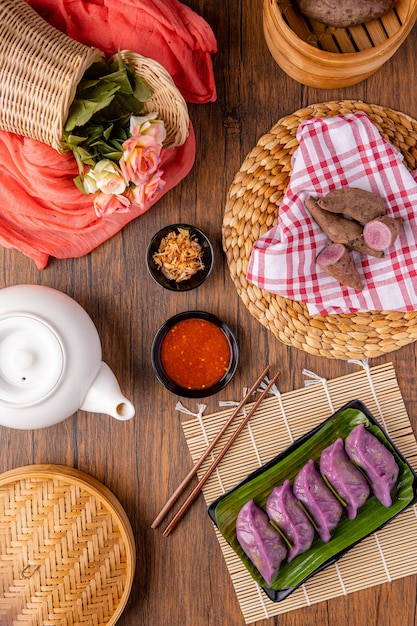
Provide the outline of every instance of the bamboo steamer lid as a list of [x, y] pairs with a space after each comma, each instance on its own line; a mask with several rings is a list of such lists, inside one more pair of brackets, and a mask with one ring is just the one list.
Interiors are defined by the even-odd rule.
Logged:
[[290, 77], [305, 85], [325, 89], [341, 88], [356, 84], [368, 78], [387, 62], [408, 36], [417, 18], [417, 0], [397, 0], [393, 9], [378, 19], [367, 23], [348, 28], [335, 28], [305, 18], [297, 10], [291, 0], [264, 0], [263, 9], [263, 22], [265, 39], [270, 52], [277, 63]]
[[94, 478], [76, 469], [53, 465], [32, 465], [14, 469], [0, 475], [0, 625], [5, 626], [66, 626], [80, 624], [84, 626], [112, 626], [118, 621], [130, 594], [135, 567], [135, 546], [133, 534], [129, 521], [119, 502], [107, 488]]

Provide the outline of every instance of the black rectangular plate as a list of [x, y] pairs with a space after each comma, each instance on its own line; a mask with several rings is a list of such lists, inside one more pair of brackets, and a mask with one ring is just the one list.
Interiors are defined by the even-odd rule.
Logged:
[[[216, 499], [208, 508], [208, 514], [223, 536], [239, 556], [251, 574], [272, 601], [277, 602], [282, 601], [313, 575], [334, 563], [351, 548], [366, 537], [384, 526], [402, 511], [417, 501], [417, 475], [383, 429], [364, 404], [359, 400], [354, 400], [346, 404], [318, 426], [292, 444], [283, 452], [245, 478], [225, 494]], [[400, 468], [399, 477], [392, 493], [393, 502], [391, 507], [385, 508], [372, 494], [359, 510], [355, 520], [349, 520], [344, 513], [329, 542], [325, 544], [316, 536], [310, 549], [304, 553], [299, 555], [290, 563], [284, 562], [269, 586], [245, 554], [237, 541], [235, 529], [237, 515], [240, 509], [249, 499], [253, 499], [258, 506], [264, 507], [268, 496], [274, 487], [282, 484], [287, 477], [291, 483], [296, 475], [310, 458], [318, 462], [322, 451], [339, 437], [345, 438], [354, 427], [363, 422], [368, 430], [376, 436], [391, 450]]]

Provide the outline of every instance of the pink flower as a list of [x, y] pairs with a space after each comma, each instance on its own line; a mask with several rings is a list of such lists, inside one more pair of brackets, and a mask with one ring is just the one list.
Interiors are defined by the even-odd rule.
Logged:
[[114, 163], [107, 159], [103, 159], [95, 164], [95, 166], [88, 171], [84, 178], [84, 188], [87, 193], [95, 193], [96, 191], [100, 191], [106, 194], [113, 194], [118, 195], [123, 194], [127, 186], [127, 183], [119, 167]]
[[124, 213], [129, 212], [131, 203], [130, 199], [126, 195], [116, 194], [110, 194], [99, 192], [94, 196], [94, 206], [95, 212], [98, 217], [104, 217], [109, 216], [116, 212]]
[[151, 201], [164, 186], [165, 182], [162, 178], [163, 173], [162, 170], [158, 170], [149, 180], [147, 183], [140, 184], [129, 189], [127, 195], [131, 202], [141, 209], [145, 208], [146, 203]]
[[130, 182], [136, 185], [142, 184], [146, 182], [149, 176], [153, 175], [157, 171], [160, 161], [160, 146], [154, 142], [153, 137], [148, 137], [151, 143], [145, 147], [141, 145], [141, 138], [131, 137], [123, 143], [123, 147], [124, 151], [119, 163], [121, 171], [126, 181]]
[[130, 135], [135, 138], [144, 137], [153, 137], [155, 144], [159, 144], [162, 149], [162, 144], [166, 137], [166, 130], [163, 121], [158, 118], [158, 113], [153, 112], [143, 116], [131, 116], [130, 121]]

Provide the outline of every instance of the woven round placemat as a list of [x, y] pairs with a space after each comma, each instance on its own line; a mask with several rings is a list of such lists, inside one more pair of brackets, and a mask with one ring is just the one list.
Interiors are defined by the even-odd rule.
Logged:
[[417, 340], [417, 312], [403, 312], [382, 311], [354, 314], [310, 316], [304, 303], [287, 299], [265, 291], [247, 281], [246, 274], [249, 260], [254, 242], [277, 223], [279, 206], [284, 196], [291, 174], [291, 158], [298, 145], [296, 134], [299, 124], [308, 117], [326, 117], [363, 110], [376, 126], [383, 137], [403, 152], [405, 165], [411, 170], [416, 169], [417, 157], [417, 121], [406, 114], [377, 105], [351, 100], [345, 100], [313, 104], [279, 120], [268, 133], [261, 137], [257, 144], [248, 155], [236, 175], [228, 191], [222, 227], [223, 246], [232, 279], [239, 295], [252, 315], [283, 343], [303, 350], [311, 354], [336, 359], [353, 359], [374, 358], [396, 350]]
[[126, 604], [131, 588], [135, 566], [135, 548], [132, 529], [125, 513], [115, 496], [97, 480], [78, 470], [62, 466], [48, 465], [31, 465], [9, 471], [0, 476], [0, 625], [5, 626], [76, 626], [110, 626], [116, 623]]

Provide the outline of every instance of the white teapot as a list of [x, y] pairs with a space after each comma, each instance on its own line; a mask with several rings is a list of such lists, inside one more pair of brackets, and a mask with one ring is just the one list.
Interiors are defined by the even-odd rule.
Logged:
[[74, 300], [60, 291], [48, 287], [36, 285], [18, 285], [0, 289], [0, 425], [18, 429], [34, 429], [46, 427], [62, 421], [80, 409], [91, 412], [104, 413], [120, 420], [128, 420], [135, 415], [135, 408], [122, 394], [118, 383], [112, 371], [102, 360], [101, 344], [95, 325], [85, 310]]

